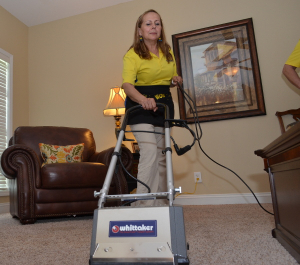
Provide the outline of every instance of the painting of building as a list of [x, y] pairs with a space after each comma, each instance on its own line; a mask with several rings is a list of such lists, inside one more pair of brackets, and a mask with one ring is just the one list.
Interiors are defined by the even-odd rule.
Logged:
[[241, 80], [238, 52], [236, 41], [234, 39], [230, 40], [225, 40], [212, 43], [202, 51], [201, 59], [199, 57], [199, 53], [197, 54], [198, 58], [192, 55], [192, 61], [199, 60], [199, 58], [203, 62], [202, 71], [194, 71], [194, 79], [195, 95], [197, 106], [201, 106], [219, 104], [242, 100], [244, 99], [243, 90], [242, 91]]

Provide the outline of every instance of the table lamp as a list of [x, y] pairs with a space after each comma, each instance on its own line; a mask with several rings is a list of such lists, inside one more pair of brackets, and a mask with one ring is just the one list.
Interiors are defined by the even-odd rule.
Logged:
[[103, 112], [105, 116], [114, 116], [116, 123], [115, 121], [116, 126], [115, 130], [116, 136], [119, 129], [120, 131], [120, 123], [121, 115], [125, 114], [125, 106], [124, 102], [125, 102], [126, 95], [123, 89], [117, 86], [115, 87], [110, 89], [110, 94], [107, 106], [106, 107]]

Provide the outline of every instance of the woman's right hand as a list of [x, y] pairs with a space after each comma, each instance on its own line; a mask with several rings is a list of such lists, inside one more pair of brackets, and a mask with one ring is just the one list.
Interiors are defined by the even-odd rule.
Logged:
[[158, 108], [154, 99], [152, 98], [148, 98], [146, 97], [136, 90], [136, 89], [132, 84], [128, 83], [123, 83], [123, 88], [127, 96], [131, 98], [130, 99], [139, 104], [142, 105], [143, 109], [148, 110], [152, 110], [155, 112]]
[[159, 108], [156, 105], [156, 103], [154, 99], [153, 98], [149, 98], [145, 97], [141, 99], [139, 103], [141, 106], [142, 104], [143, 109], [148, 110], [153, 110], [154, 112]]

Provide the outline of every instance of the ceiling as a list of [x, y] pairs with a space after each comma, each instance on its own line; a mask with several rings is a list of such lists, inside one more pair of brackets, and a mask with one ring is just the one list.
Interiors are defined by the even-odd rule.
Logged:
[[0, 0], [0, 5], [10, 13], [22, 22], [29, 27], [52, 21], [88, 12], [122, 3], [131, 1], [133, 0]]

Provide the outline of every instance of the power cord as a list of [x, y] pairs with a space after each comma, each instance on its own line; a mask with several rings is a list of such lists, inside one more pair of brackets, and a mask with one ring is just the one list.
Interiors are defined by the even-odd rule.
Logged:
[[[179, 89], [182, 94], [184, 98], [188, 104], [193, 115], [193, 117], [195, 125], [197, 138], [196, 139], [198, 143], [200, 149], [206, 157], [219, 166], [224, 168], [225, 169], [226, 169], [232, 173], [241, 180], [244, 184], [250, 191], [256, 200], [259, 206], [266, 212], [272, 215], [274, 215], [274, 213], [272, 213], [265, 209], [261, 204], [256, 196], [252, 190], [242, 178], [236, 173], [232, 170], [225, 166], [217, 162], [208, 155], [203, 149], [200, 143], [200, 139], [202, 138], [203, 134], [200, 124], [199, 118], [196, 109], [195, 103], [191, 98], [184, 90], [180, 83], [178, 83]], [[198, 126], [201, 133], [199, 137]], [[193, 107], [190, 102], [190, 100], [193, 104]], [[195, 185], [195, 189], [197, 186], [198, 185]]]
[[181, 195], [182, 195], [186, 194], [191, 195], [195, 194], [197, 187], [198, 182], [196, 182], [194, 187], [194, 191], [192, 193], [188, 192], [179, 193], [175, 195], [175, 198]]
[[[145, 183], [136, 178], [129, 173], [125, 167], [122, 161], [121, 156], [119, 153], [118, 158], [119, 162], [121, 166], [126, 173], [126, 174], [132, 178], [146, 187], [148, 191], [148, 193], [151, 193], [151, 190], [149, 186]], [[138, 201], [139, 200], [130, 200], [125, 203], [121, 205], [124, 206], [125, 206], [131, 203]]]
[[[191, 98], [184, 90], [178, 82], [180, 92], [182, 93], [184, 98], [188, 104], [190, 108], [190, 110], [193, 115], [194, 122], [196, 131], [196, 134], [189, 128], [184, 120], [168, 120], [176, 125], [174, 126], [183, 127], [190, 131], [194, 138], [192, 145], [189, 145], [183, 148], [180, 148], [179, 149], [172, 136], [170, 136], [173, 142], [175, 151], [179, 156], [189, 151], [196, 141], [197, 141], [200, 149], [206, 157], [219, 166], [229, 171], [239, 178], [252, 194], [256, 200], [259, 206], [266, 212], [274, 216], [274, 214], [265, 209], [261, 204], [256, 196], [252, 190], [242, 178], [236, 173], [234, 171], [212, 159], [203, 149], [201, 145], [200, 141], [203, 135], [203, 134], [195, 104], [195, 103]], [[127, 171], [122, 163], [122, 162], [119, 156], [120, 163], [125, 171], [129, 176], [137, 181], [143, 185], [147, 188], [150, 194], [150, 188], [146, 184], [134, 177]], [[136, 132], [140, 132], [160, 134], [165, 134], [163, 133], [154, 132], [148, 131], [134, 131]], [[197, 181], [195, 184], [195, 188], [193, 193], [180, 193], [183, 194], [194, 194], [196, 190], [197, 186]], [[136, 200], [125, 203], [127, 204], [136, 201]], [[132, 131], [124, 131], [127, 132], [134, 132]], [[176, 197], [181, 195], [179, 193]], [[200, 130], [200, 135], [198, 134]], [[191, 104], [192, 101], [193, 107]]]

